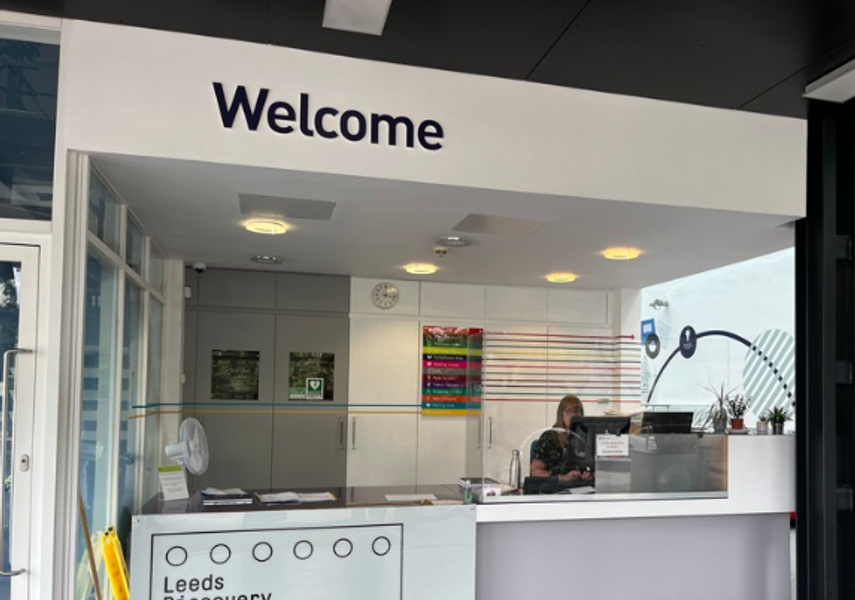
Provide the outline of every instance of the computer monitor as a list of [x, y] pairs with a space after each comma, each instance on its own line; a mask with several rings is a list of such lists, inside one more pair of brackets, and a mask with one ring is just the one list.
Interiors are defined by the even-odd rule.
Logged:
[[603, 434], [622, 435], [629, 433], [630, 423], [630, 417], [584, 416], [586, 417], [572, 417], [570, 424], [570, 429], [562, 472], [567, 472], [573, 470], [587, 469], [591, 471], [595, 470], [596, 456], [596, 437]]
[[692, 424], [694, 419], [694, 412], [645, 412], [642, 418], [641, 429], [641, 433], [662, 434], [672, 433], [677, 434], [686, 434], [691, 433]]

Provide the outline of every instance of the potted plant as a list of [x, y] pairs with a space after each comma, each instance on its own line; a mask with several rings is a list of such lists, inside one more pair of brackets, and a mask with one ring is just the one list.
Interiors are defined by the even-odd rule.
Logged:
[[730, 392], [737, 388], [726, 392], [723, 384], [717, 389], [711, 386], [705, 386], [716, 398], [715, 402], [707, 409], [704, 415], [704, 426], [712, 426], [714, 432], [723, 433], [726, 429], [729, 415], [728, 410], [728, 401]]
[[772, 425], [772, 434], [782, 434], [784, 425], [788, 421], [792, 419], [792, 415], [788, 409], [780, 406], [774, 407], [768, 410], [767, 415], [768, 420]]
[[769, 420], [767, 414], [759, 415], [756, 427], [756, 432], [760, 435], [764, 435], [769, 433]]
[[744, 427], [744, 417], [750, 405], [750, 397], [737, 394], [726, 398], [726, 407], [728, 411], [732, 430], [742, 430]]

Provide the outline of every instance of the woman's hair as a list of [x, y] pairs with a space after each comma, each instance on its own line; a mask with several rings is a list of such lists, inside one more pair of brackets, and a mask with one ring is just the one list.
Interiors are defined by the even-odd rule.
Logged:
[[[566, 395], [560, 401], [556, 411], [556, 421], [552, 427], [564, 429], [564, 425], [563, 414], [566, 409], [573, 408], [578, 408], [580, 416], [584, 415], [584, 410], [582, 402], [579, 397], [572, 395]], [[566, 444], [567, 434], [552, 431], [551, 433], [555, 442], [563, 450]]]
[[581, 401], [576, 395], [566, 395], [560, 400], [556, 413], [556, 420], [553, 427], [564, 428], [563, 414], [566, 409], [573, 408], [577, 408], [580, 412], [580, 416], [584, 415], [584, 409]]

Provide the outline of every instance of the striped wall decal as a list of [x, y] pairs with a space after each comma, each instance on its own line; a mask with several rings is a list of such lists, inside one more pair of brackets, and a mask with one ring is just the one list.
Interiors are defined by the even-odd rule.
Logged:
[[746, 352], [743, 368], [743, 391], [753, 399], [751, 410], [759, 416], [772, 407], [783, 407], [789, 409], [795, 398], [795, 340], [789, 333], [776, 329], [765, 331], [753, 341]]
[[600, 336], [590, 335], [493, 332], [484, 332], [482, 378], [484, 401], [516, 402], [554, 400], [568, 394], [575, 394], [585, 402], [595, 403], [607, 398], [611, 403], [636, 404], [641, 402], [641, 343], [632, 336]]

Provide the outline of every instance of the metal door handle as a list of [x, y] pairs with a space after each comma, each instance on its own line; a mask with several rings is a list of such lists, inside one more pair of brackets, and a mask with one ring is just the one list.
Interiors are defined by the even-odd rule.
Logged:
[[[6, 497], [5, 490], [7, 451], [7, 420], [11, 357], [18, 354], [32, 353], [29, 349], [15, 348], [4, 351], [2, 370], [3, 379], [2, 390], [2, 403], [0, 403], [0, 532], [0, 567], [6, 563], [6, 548], [3, 533], [6, 529], [5, 517], [6, 513]], [[11, 577], [23, 573], [25, 569], [12, 569], [5, 571], [0, 568], [0, 576]], [[12, 489], [10, 486], [10, 494]]]
[[488, 446], [487, 444], [488, 449], [492, 448], [493, 440], [493, 421], [492, 417], [489, 417], [488, 420]]
[[476, 429], [477, 429], [477, 434], [476, 449], [481, 449], [482, 444], [483, 426], [483, 418], [479, 418]]
[[345, 450], [345, 432], [344, 434], [345, 426], [345, 417], [339, 417], [339, 450]]
[[355, 450], [356, 448], [356, 417], [352, 417], [352, 426], [351, 445], [351, 449]]

